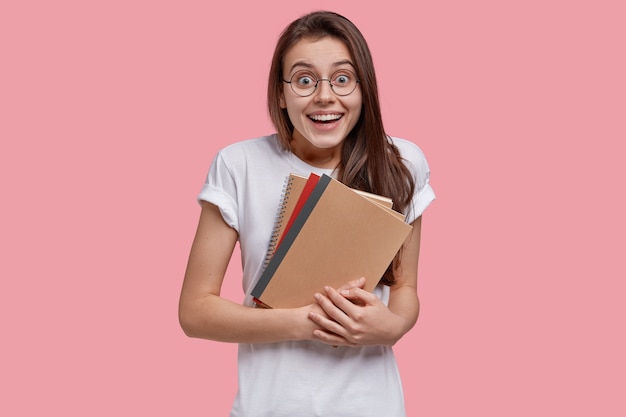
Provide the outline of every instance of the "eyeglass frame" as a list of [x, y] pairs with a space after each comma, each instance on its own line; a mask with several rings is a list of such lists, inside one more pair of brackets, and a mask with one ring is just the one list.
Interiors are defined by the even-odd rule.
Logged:
[[[334, 94], [338, 96], [343, 97], [347, 96], [351, 94], [355, 91], [357, 86], [360, 82], [355, 72], [347, 69], [339, 69], [332, 73], [329, 79], [318, 78], [316, 74], [311, 73], [311, 75], [315, 76], [316, 81], [312, 91], [309, 94], [303, 95], [299, 93], [294, 89], [293, 84], [293, 79], [300, 71], [296, 71], [291, 77], [289, 81], [288, 81], [281, 77], [283, 82], [290, 84], [291, 89], [297, 96], [302, 97], [308, 97], [314, 94], [318, 86], [320, 81], [328, 81], [331, 89]], [[332, 80], [333, 76], [338, 73], [343, 71], [350, 73], [354, 75], [355, 81], [355, 85], [353, 89], [348, 93], [344, 94], [337, 93], [333, 87], [334, 87]]]

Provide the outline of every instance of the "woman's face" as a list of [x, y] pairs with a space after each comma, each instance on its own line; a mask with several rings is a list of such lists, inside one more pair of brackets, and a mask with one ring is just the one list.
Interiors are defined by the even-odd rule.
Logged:
[[[343, 96], [338, 95], [332, 90], [329, 81], [319, 81], [317, 87], [311, 95], [303, 97], [295, 93], [289, 84], [284, 83], [283, 91], [280, 102], [282, 108], [286, 108], [290, 120], [295, 127], [291, 144], [293, 152], [302, 159], [317, 166], [336, 166], [339, 160], [342, 143], [356, 124], [361, 114], [362, 102], [362, 93], [359, 83], [350, 94]], [[329, 80], [334, 74], [335, 89], [340, 92], [341, 84], [345, 83], [350, 73], [339, 70], [347, 70], [356, 73], [349, 51], [343, 42], [331, 37], [326, 37], [316, 40], [302, 39], [286, 52], [283, 67], [284, 80], [295, 82], [296, 78], [300, 79], [300, 85], [314, 85], [316, 80]], [[297, 77], [291, 78], [298, 72]]]

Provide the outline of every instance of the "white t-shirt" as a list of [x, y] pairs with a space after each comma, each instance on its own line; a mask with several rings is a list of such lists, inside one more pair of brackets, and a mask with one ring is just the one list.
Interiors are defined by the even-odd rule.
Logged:
[[[239, 388], [230, 417], [307, 417], [311, 416], [356, 417], [405, 417], [404, 403], [400, 377], [391, 346], [377, 346], [354, 348], [342, 347], [334, 348], [316, 341], [293, 341], [269, 344], [240, 344], [238, 358]], [[198, 199], [207, 201], [218, 206], [226, 223], [238, 232], [242, 259], [243, 275], [244, 305], [253, 306], [250, 292], [261, 275], [286, 177], [292, 172], [307, 177], [311, 173], [332, 175], [332, 170], [310, 166], [288, 151], [281, 148], [276, 134], [229, 145], [220, 151], [213, 161]], [[435, 196], [429, 184], [429, 167], [421, 150], [414, 143], [398, 138], [392, 138], [415, 177], [416, 188], [411, 207], [406, 214], [409, 223], [419, 217]], [[387, 305], [389, 297], [389, 287], [380, 284], [374, 292]]]

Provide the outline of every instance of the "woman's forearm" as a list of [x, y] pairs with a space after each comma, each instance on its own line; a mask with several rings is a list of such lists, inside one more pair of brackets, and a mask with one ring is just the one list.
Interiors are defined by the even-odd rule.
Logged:
[[391, 289], [390, 297], [388, 307], [391, 312], [399, 318], [398, 325], [395, 330], [396, 335], [398, 340], [406, 333], [413, 328], [418, 318], [420, 306], [419, 301], [415, 288], [408, 286], [399, 286], [401, 287]]
[[225, 342], [242, 343], [267, 343], [308, 338], [306, 333], [312, 333], [313, 329], [307, 317], [308, 313], [305, 309], [267, 309], [250, 307], [238, 304], [213, 294], [209, 294], [201, 298], [190, 300], [182, 300], [179, 309], [179, 320], [185, 334], [191, 337]]

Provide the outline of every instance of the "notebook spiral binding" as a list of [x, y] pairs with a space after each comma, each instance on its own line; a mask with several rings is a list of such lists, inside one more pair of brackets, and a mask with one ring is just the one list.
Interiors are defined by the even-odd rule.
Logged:
[[279, 241], [285, 219], [285, 205], [290, 195], [293, 179], [289, 175], [284, 182], [279, 206], [275, 218], [274, 225], [264, 262], [264, 266], [267, 267], [275, 252]]

